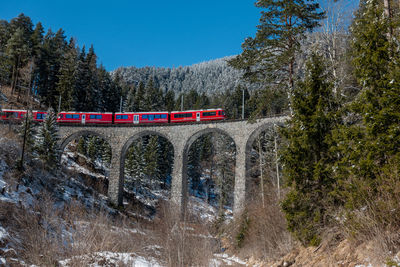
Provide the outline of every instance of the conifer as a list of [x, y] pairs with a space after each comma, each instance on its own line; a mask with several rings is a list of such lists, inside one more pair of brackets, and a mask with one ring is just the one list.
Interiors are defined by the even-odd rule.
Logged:
[[52, 109], [49, 109], [46, 117], [44, 121], [39, 128], [37, 133], [36, 138], [35, 150], [37, 158], [41, 160], [48, 165], [46, 167], [53, 168], [58, 165], [59, 153], [57, 144], [58, 138], [58, 129], [56, 121], [56, 115]]
[[332, 131], [337, 125], [336, 113], [337, 105], [332, 92], [332, 84], [321, 57], [314, 53], [307, 65], [307, 72], [304, 81], [299, 82], [293, 94], [293, 116], [282, 130], [286, 142], [281, 151], [281, 160], [283, 164], [283, 172], [287, 183], [291, 190], [285, 197], [282, 207], [286, 215], [289, 230], [293, 232], [297, 238], [305, 244], [315, 245], [319, 243], [320, 226], [326, 224], [330, 219], [327, 207], [332, 199], [328, 196], [333, 189], [335, 182], [332, 177], [331, 170], [330, 140], [332, 135]]
[[[243, 53], [228, 62], [233, 67], [245, 70], [244, 77], [252, 82], [260, 82], [269, 86], [274, 85], [282, 86], [288, 94], [289, 101], [293, 90], [295, 81], [294, 75], [296, 63], [296, 56], [300, 48], [300, 42], [304, 37], [304, 32], [312, 30], [319, 25], [319, 21], [324, 17], [324, 13], [319, 11], [319, 4], [313, 0], [281, 0], [277, 1], [267, 0], [257, 0], [256, 7], [263, 9], [260, 20], [260, 24], [257, 26], [258, 30], [254, 38], [250, 37], [246, 39], [242, 46]], [[262, 98], [262, 101], [266, 104], [270, 100]]]
[[56, 90], [57, 90], [59, 96], [61, 96], [61, 110], [59, 111], [66, 110], [71, 110], [73, 105], [73, 101], [72, 96], [75, 86], [77, 77], [76, 78], [77, 71], [76, 67], [78, 58], [77, 52], [75, 46], [75, 40], [71, 39], [67, 49], [63, 55], [63, 59], [61, 63], [58, 78], [57, 86]]

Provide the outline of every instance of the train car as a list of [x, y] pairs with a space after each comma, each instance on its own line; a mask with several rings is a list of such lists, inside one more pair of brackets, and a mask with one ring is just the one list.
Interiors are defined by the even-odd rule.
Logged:
[[63, 111], [58, 114], [57, 121], [59, 123], [70, 123], [91, 124], [112, 124], [113, 122], [113, 113], [109, 113], [89, 112], [79, 112], [69, 111], [67, 112]]
[[117, 124], [138, 124], [159, 123], [168, 123], [169, 121], [169, 113], [167, 112], [136, 112], [128, 113], [130, 112], [126, 113], [115, 113], [114, 118], [114, 123]]
[[[17, 110], [3, 109], [0, 114], [0, 119], [3, 120], [8, 120], [21, 121], [25, 116], [27, 112], [26, 110]], [[32, 111], [32, 117], [33, 121], [39, 122], [43, 122], [47, 114], [47, 112], [43, 111]]]
[[194, 122], [214, 120], [221, 120], [225, 119], [225, 113], [223, 109], [209, 109], [205, 110], [201, 110], [183, 111], [174, 111], [170, 113], [170, 122], [172, 123], [189, 122]]
[[1, 120], [10, 121], [20, 121], [26, 116], [24, 115], [28, 112], [25, 110], [16, 110], [6, 109], [2, 109], [0, 114], [0, 118]]
[[39, 122], [43, 122], [47, 115], [47, 112], [45, 111], [32, 111], [32, 114], [33, 120]]

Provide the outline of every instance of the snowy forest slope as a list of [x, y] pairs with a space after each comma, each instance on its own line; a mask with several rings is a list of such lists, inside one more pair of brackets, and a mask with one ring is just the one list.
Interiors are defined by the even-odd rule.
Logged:
[[209, 96], [216, 93], [223, 92], [229, 89], [233, 89], [239, 85], [243, 85], [251, 90], [260, 88], [258, 85], [248, 83], [241, 80], [242, 72], [227, 65], [227, 61], [234, 57], [232, 56], [226, 57], [200, 63], [189, 66], [173, 68], [157, 67], [144, 67], [140, 68], [134, 67], [121, 67], [113, 71], [112, 75], [119, 75], [121, 79], [127, 83], [136, 85], [140, 82], [146, 84], [150, 79], [154, 79], [154, 85], [159, 88], [164, 92], [171, 90], [177, 93], [185, 91], [194, 90], [200, 93], [204, 92]]

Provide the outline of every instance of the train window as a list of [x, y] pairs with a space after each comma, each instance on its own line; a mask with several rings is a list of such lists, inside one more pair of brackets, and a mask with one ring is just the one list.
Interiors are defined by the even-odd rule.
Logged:
[[79, 119], [80, 117], [81, 116], [77, 114], [73, 114], [73, 119]]
[[149, 119], [148, 118], [148, 115], [142, 115], [142, 119], [145, 120]]
[[187, 118], [192, 117], [192, 113], [184, 113], [180, 114], [174, 114], [174, 118]]
[[72, 119], [72, 114], [66, 114], [66, 118], [68, 119]]
[[148, 115], [148, 119], [150, 120], [154, 120], [154, 115], [152, 114], [150, 115]]
[[221, 111], [218, 111], [218, 115], [221, 116]]
[[96, 115], [96, 119], [102, 119], [102, 115]]
[[161, 114], [161, 118], [164, 119], [168, 118], [167, 117], [167, 115], [165, 114]]
[[155, 119], [160, 119], [160, 115], [158, 114], [154, 115], [155, 117]]
[[215, 116], [216, 114], [216, 112], [203, 112], [203, 117]]
[[37, 113], [36, 118], [37, 119], [42, 119], [42, 114], [41, 113]]
[[96, 119], [96, 115], [90, 115], [90, 119]]
[[60, 114], [59, 117], [61, 119], [63, 119], [64, 116], [62, 115], [64, 114]]

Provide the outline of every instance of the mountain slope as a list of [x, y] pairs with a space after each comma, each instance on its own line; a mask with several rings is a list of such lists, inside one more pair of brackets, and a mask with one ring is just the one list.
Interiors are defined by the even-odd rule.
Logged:
[[192, 90], [193, 89], [200, 93], [204, 92], [208, 95], [224, 91], [228, 89], [232, 89], [239, 85], [247, 86], [250, 89], [256, 89], [258, 85], [251, 85], [248, 83], [241, 81], [242, 72], [227, 65], [227, 60], [231, 59], [234, 56], [230, 56], [210, 61], [203, 62], [189, 66], [175, 68], [153, 67], [144, 67], [140, 68], [132, 67], [121, 67], [112, 72], [113, 75], [118, 75], [128, 84], [133, 84], [137, 85], [140, 81], [147, 83], [150, 79], [154, 79], [155, 85], [164, 91], [172, 90], [176, 93]]

